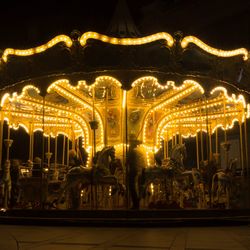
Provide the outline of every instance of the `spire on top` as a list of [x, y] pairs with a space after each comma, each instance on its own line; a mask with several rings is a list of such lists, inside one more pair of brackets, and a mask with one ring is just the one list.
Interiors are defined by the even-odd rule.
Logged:
[[117, 37], [137, 37], [141, 34], [140, 33], [136, 27], [132, 17], [131, 16], [126, 0], [118, 0], [116, 8], [114, 12], [112, 20], [107, 31], [110, 35]]

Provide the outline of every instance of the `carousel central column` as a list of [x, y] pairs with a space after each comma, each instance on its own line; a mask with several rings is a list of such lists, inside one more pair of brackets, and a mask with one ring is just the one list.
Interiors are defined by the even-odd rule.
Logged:
[[[125, 88], [123, 91], [122, 107], [124, 114], [123, 118], [124, 116], [123, 124], [126, 126], [123, 126], [123, 152], [125, 152], [125, 170], [126, 182], [126, 187], [128, 187], [129, 187], [129, 183], [128, 166], [129, 168], [128, 161], [128, 124], [127, 117], [128, 113], [127, 106], [127, 91]], [[129, 189], [127, 188], [126, 197], [126, 205], [128, 209], [129, 207]]]

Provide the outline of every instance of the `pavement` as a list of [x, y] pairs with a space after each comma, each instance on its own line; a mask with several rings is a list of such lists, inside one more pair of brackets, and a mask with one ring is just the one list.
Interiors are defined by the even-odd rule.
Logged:
[[150, 228], [140, 227], [102, 227], [62, 226], [58, 227], [48, 226], [0, 225], [0, 250], [27, 250], [31, 249], [40, 250], [70, 250], [81, 249], [85, 250], [89, 249], [102, 250], [161, 250], [239, 250], [250, 250], [250, 226], [246, 225], [242, 226], [237, 226], [197, 227], [148, 227]]

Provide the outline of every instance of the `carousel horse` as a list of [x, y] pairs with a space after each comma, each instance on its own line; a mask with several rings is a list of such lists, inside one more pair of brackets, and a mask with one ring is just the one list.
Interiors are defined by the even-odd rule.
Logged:
[[[226, 207], [226, 208], [230, 208], [230, 203], [231, 193], [233, 185], [233, 178], [235, 177], [236, 173], [237, 163], [237, 159], [231, 159], [229, 163], [229, 166], [225, 169], [220, 169], [213, 175], [212, 182], [212, 186], [211, 190], [212, 196], [212, 202], [213, 206], [216, 202], [217, 204], [224, 203]], [[223, 195], [224, 197], [224, 202], [222, 200], [221, 202]]]
[[62, 188], [58, 199], [55, 203], [61, 202], [62, 199], [65, 192], [71, 190], [72, 200], [73, 203], [72, 206], [74, 209], [79, 207], [80, 198], [80, 193], [81, 187], [86, 187], [90, 185], [106, 185], [115, 186], [115, 190], [118, 190], [120, 186], [119, 185], [117, 177], [114, 175], [116, 168], [122, 168], [121, 161], [115, 158], [115, 150], [113, 146], [109, 146], [104, 148], [100, 151], [96, 153], [96, 155], [93, 160], [93, 168], [87, 168], [81, 165], [77, 166], [73, 166], [66, 175], [65, 182]]
[[1, 195], [3, 203], [2, 205], [6, 208], [8, 207], [8, 204], [10, 200], [11, 196], [11, 183], [10, 166], [10, 161], [8, 160], [6, 160], [3, 167], [3, 173], [2, 177], [0, 181], [1, 191]]
[[172, 176], [176, 176], [181, 174], [184, 170], [184, 166], [183, 161], [187, 157], [187, 153], [185, 144], [176, 144], [173, 148], [171, 154], [170, 159], [167, 159], [162, 162], [162, 168], [164, 168], [168, 170], [170, 175]]

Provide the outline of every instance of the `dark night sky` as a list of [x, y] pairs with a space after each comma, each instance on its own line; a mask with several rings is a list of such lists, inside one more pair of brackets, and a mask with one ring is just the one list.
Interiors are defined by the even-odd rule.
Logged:
[[[165, 31], [172, 34], [178, 30], [183, 31], [184, 35], [196, 35], [206, 42], [216, 47], [225, 48], [232, 48], [243, 46], [250, 48], [250, 0], [155, 0], [127, 0], [129, 8], [137, 26], [143, 35], [146, 35], [161, 31]], [[18, 1], [10, 0], [1, 3], [0, 26], [1, 37], [0, 40], [0, 48], [3, 49], [7, 47], [22, 48], [26, 48], [36, 46], [44, 43], [59, 34], [63, 34], [70, 35], [71, 31], [77, 29], [82, 32], [90, 30], [105, 33], [108, 27], [114, 11], [117, 0], [87, 0], [55, 1], [51, 0], [37, 1]]]
[[[56, 35], [61, 34], [69, 35], [72, 30], [77, 29], [82, 32], [89, 31], [89, 30], [103, 32], [107, 29], [116, 5], [117, 0], [100, 1], [96, 0], [74, 0], [66, 2], [62, 1], [45, 0], [43, 1], [34, 1], [32, 5], [29, 1], [25, 2], [21, 1], [13, 1], [11, 0], [6, 2], [3, 10], [0, 16], [0, 30], [1, 34], [0, 45], [3, 49], [4, 45], [11, 46], [18, 45], [23, 46], [43, 43], [50, 39]], [[142, 1], [146, 3], [142, 3], [135, 1], [127, 1], [132, 13], [137, 15], [138, 10], [142, 5], [152, 1]]]

